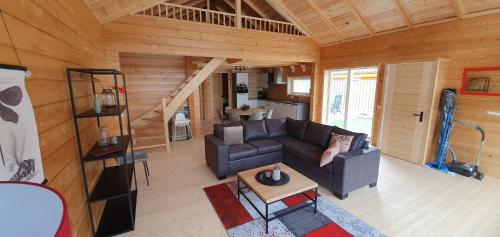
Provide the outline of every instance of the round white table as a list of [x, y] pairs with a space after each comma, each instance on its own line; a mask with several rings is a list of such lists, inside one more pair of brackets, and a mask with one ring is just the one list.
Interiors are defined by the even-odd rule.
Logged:
[[72, 235], [66, 204], [62, 195], [56, 191], [43, 185], [24, 182], [18, 182], [0, 181], [0, 236], [44, 236], [71, 237]]

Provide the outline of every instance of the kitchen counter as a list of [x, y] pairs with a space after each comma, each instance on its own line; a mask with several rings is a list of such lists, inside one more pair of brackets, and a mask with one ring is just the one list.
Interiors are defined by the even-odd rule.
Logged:
[[291, 101], [277, 100], [264, 99], [260, 99], [252, 98], [253, 99], [249, 99], [250, 102], [250, 100], [263, 101], [276, 102], [280, 103], [291, 104], [309, 104], [309, 102], [295, 102]]
[[309, 119], [309, 103], [305, 102], [296, 102], [276, 100], [248, 99], [248, 105], [252, 108], [256, 108], [260, 107], [273, 108], [273, 114], [272, 118], [282, 118], [289, 117], [295, 119], [301, 120], [305, 120]]

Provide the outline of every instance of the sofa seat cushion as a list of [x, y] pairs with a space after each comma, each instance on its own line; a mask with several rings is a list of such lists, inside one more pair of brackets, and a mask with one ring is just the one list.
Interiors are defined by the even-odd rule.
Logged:
[[229, 159], [231, 161], [237, 160], [257, 155], [259, 150], [255, 147], [245, 143], [242, 144], [232, 145], [228, 147]]
[[287, 143], [283, 144], [284, 148], [284, 151], [289, 153], [302, 159], [304, 159], [315, 158], [315, 156], [311, 154], [314, 153], [319, 153], [319, 157], [317, 157], [317, 161], [319, 165], [319, 160], [323, 151], [322, 149], [317, 146], [308, 143], [306, 142], [299, 141], [295, 142]]
[[[306, 162], [317, 169], [320, 169], [325, 171], [329, 173], [332, 173], [332, 165], [331, 163], [323, 166], [324, 167], [320, 167], [320, 162], [323, 152], [321, 149], [308, 151], [295, 150], [291, 149], [286, 150], [286, 148], [285, 149], [287, 153], [288, 153], [297, 159], [298, 159], [302, 160]], [[285, 147], [289, 146], [291, 144], [287, 144], [283, 146]]]
[[272, 152], [281, 151], [282, 149], [282, 144], [274, 140], [270, 139], [262, 139], [258, 140], [254, 140], [247, 143], [257, 148], [258, 152], [258, 154], [263, 154]]
[[282, 144], [290, 143], [295, 142], [300, 142], [300, 140], [293, 138], [289, 136], [280, 136], [278, 137], [273, 137], [273, 141], [274, 140]]

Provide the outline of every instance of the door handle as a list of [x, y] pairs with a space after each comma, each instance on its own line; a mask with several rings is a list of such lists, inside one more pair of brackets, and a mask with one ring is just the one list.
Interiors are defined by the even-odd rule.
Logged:
[[413, 114], [413, 116], [415, 116], [419, 117], [419, 122], [423, 122], [423, 114], [424, 114], [422, 110], [419, 114]]

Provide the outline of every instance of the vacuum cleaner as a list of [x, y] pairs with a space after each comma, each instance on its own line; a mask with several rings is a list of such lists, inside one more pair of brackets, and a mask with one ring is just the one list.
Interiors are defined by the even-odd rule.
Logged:
[[456, 124], [458, 124], [472, 128], [478, 130], [481, 134], [481, 139], [476, 159], [476, 164], [475, 166], [471, 164], [462, 162], [458, 162], [456, 159], [456, 154], [454, 150], [450, 147], [448, 147], [452, 158], [452, 161], [446, 164], [449, 171], [468, 177], [474, 176], [477, 180], [484, 180], [484, 173], [480, 171], [479, 165], [480, 163], [480, 157], [482, 149], [484, 144], [485, 138], [485, 134], [483, 129], [479, 126], [465, 121], [455, 120], [453, 123], [452, 128]]
[[[452, 89], [445, 89], [442, 93], [441, 97], [437, 128], [438, 142], [433, 162], [426, 163], [428, 167], [434, 169], [447, 173], [452, 172], [468, 177], [474, 176], [476, 179], [481, 180], [484, 178], [484, 173], [480, 171], [479, 167], [480, 161], [480, 156], [485, 140], [485, 135], [484, 131], [480, 126], [467, 122], [459, 120], [454, 120], [453, 117], [456, 108], [456, 90]], [[481, 132], [481, 138], [479, 150], [476, 159], [476, 165], [457, 161], [455, 152], [449, 145], [449, 141], [452, 130], [455, 124], [459, 124], [465, 126], [476, 129]], [[446, 163], [446, 158], [449, 150], [453, 161]]]

